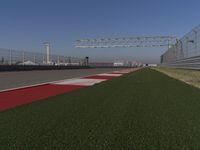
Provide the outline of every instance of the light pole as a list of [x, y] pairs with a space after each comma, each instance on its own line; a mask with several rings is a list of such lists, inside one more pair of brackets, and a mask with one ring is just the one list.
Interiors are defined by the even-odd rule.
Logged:
[[46, 63], [49, 64], [50, 64], [50, 43], [49, 42], [45, 42], [43, 43], [46, 49]]

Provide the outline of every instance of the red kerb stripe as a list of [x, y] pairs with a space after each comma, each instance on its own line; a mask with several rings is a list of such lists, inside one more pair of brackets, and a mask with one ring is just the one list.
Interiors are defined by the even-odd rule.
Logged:
[[7, 109], [14, 108], [14, 107], [26, 104], [43, 99], [60, 94], [65, 93], [67, 93], [77, 89], [83, 88], [85, 86], [69, 85], [55, 85], [47, 84], [45, 85], [38, 86], [27, 88], [21, 89], [8, 91], [0, 93], [0, 111], [3, 111]]

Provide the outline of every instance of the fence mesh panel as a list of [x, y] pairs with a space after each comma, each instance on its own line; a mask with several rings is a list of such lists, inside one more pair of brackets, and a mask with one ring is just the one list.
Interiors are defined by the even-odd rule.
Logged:
[[0, 52], [0, 65], [67, 65], [81, 65], [79, 66], [85, 65], [85, 59], [81, 58], [70, 57], [59, 55], [51, 55], [50, 58], [50, 62], [47, 62], [47, 55], [42, 53], [36, 53], [24, 51], [20, 51], [9, 49], [2, 49], [1, 47]]
[[178, 40], [176, 44], [171, 46], [161, 57], [161, 61], [162, 65], [175, 67], [184, 68], [189, 68], [200, 69], [200, 25], [194, 28], [188, 33], [179, 40]]

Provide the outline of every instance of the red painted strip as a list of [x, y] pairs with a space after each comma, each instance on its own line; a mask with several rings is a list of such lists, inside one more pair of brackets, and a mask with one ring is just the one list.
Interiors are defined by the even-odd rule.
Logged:
[[116, 76], [103, 76], [99, 75], [98, 77], [98, 75], [94, 75], [94, 76], [83, 77], [86, 79], [104, 79], [108, 80], [118, 77]]
[[0, 111], [3, 111], [12, 108], [22, 105], [26, 104], [43, 99], [60, 94], [64, 93], [68, 93], [75, 90], [85, 87], [86, 86], [68, 85], [55, 85], [48, 84], [44, 85], [21, 89], [9, 91], [4, 92], [0, 93]]

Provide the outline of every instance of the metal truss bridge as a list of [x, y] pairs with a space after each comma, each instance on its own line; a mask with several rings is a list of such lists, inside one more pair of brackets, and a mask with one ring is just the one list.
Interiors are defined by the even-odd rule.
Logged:
[[77, 40], [75, 46], [77, 48], [121, 48], [140, 47], [158, 47], [174, 45], [178, 40], [178, 38], [174, 36], [146, 36], [142, 37], [137, 37], [119, 38], [108, 38], [90, 39], [85, 39]]

